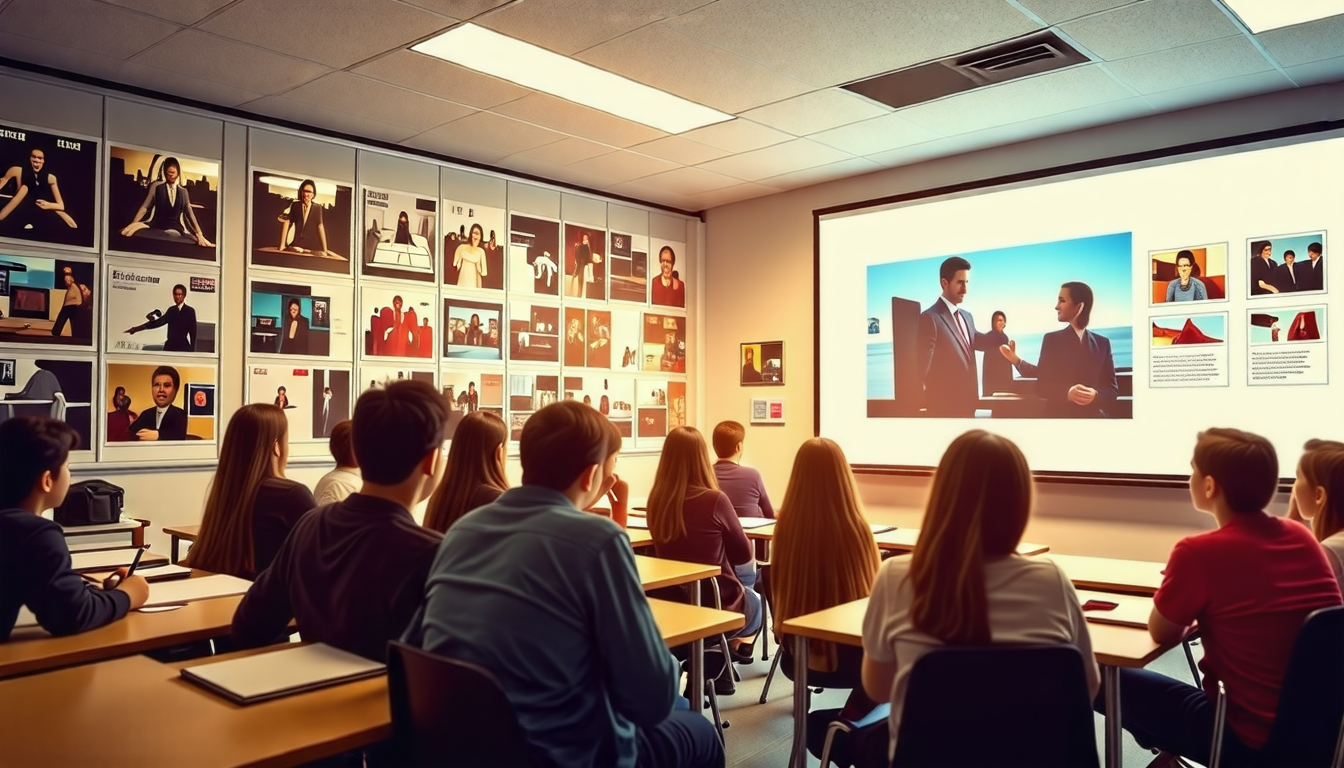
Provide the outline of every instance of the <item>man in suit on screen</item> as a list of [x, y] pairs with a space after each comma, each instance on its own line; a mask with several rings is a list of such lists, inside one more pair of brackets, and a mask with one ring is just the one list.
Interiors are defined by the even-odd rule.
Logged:
[[196, 352], [197, 323], [195, 309], [184, 303], [188, 291], [184, 285], [178, 284], [172, 288], [173, 305], [161, 314], [148, 322], [128, 329], [126, 333], [131, 334], [164, 326], [168, 328], [163, 350], [171, 352]]
[[1056, 305], [1057, 319], [1070, 325], [1044, 336], [1038, 363], [1034, 365], [1017, 356], [1014, 341], [1000, 347], [1000, 351], [1025, 377], [1037, 379], [1036, 394], [1045, 401], [1043, 416], [1065, 418], [1092, 418], [1112, 416], [1107, 411], [1116, 401], [1119, 393], [1110, 340], [1087, 329], [1094, 301], [1094, 292], [1085, 282], [1067, 282], [1061, 286]]
[[1322, 255], [1323, 251], [1321, 242], [1313, 242], [1307, 246], [1307, 260], [1300, 265], [1299, 273], [1302, 277], [1302, 290], [1313, 291], [1324, 290], [1324, 267]]
[[925, 415], [941, 417], [973, 417], [979, 396], [977, 369], [974, 353], [977, 335], [971, 313], [959, 308], [968, 290], [971, 263], [960, 257], [949, 257], [940, 266], [939, 275], [942, 292], [938, 299], [920, 315], [917, 334], [917, 358], [924, 381]]
[[151, 394], [155, 407], [147, 409], [127, 428], [133, 440], [145, 441], [187, 440], [188, 421], [186, 412], [174, 404], [180, 385], [180, 374], [175, 368], [168, 366], [158, 366], [151, 375]]

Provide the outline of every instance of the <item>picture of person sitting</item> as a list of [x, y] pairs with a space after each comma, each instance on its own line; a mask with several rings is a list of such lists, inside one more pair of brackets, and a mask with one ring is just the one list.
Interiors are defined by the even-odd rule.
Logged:
[[149, 185], [145, 199], [129, 224], [120, 230], [120, 234], [126, 237], [150, 235], [165, 239], [186, 241], [207, 248], [216, 247], [205, 236], [192, 208], [188, 191], [180, 182], [181, 172], [180, 162], [174, 157], [167, 157], [160, 166], [159, 173], [160, 178]]
[[126, 330], [127, 334], [133, 335], [139, 332], [166, 326], [169, 330], [162, 350], [176, 352], [196, 352], [197, 324], [195, 309], [185, 304], [187, 289], [183, 284], [177, 284], [172, 288], [173, 304], [161, 314], [156, 310], [151, 313], [149, 321]]
[[5, 192], [12, 179], [15, 188], [9, 202], [0, 209], [0, 222], [5, 222], [11, 229], [28, 229], [41, 228], [54, 218], [70, 229], [78, 228], [75, 220], [66, 212], [56, 175], [46, 170], [45, 150], [35, 147], [30, 151], [28, 167], [12, 166], [0, 180], [0, 193]]
[[1066, 282], [1060, 287], [1056, 307], [1057, 319], [1068, 324], [1065, 328], [1046, 334], [1043, 339], [1039, 361], [1034, 365], [1021, 359], [1016, 352], [1016, 343], [1011, 341], [1000, 347], [1001, 354], [1013, 364], [1023, 376], [1037, 379], [1036, 394], [1045, 401], [1042, 416], [1066, 418], [1108, 417], [1107, 408], [1116, 402], [1119, 393], [1110, 341], [1105, 337], [1087, 330], [1095, 296], [1090, 286], [1081, 282]]
[[181, 383], [179, 372], [171, 366], [158, 366], [151, 375], [151, 396], [156, 407], [143, 411], [128, 429], [129, 438], [134, 441], [178, 441], [187, 439], [187, 413], [174, 404]]
[[284, 386], [279, 386], [277, 390], [277, 395], [274, 401], [274, 405], [283, 409], [291, 409], [296, 407], [289, 402], [287, 395], [287, 388]]
[[1177, 279], [1171, 280], [1167, 286], [1165, 302], [1174, 302], [1204, 301], [1208, 299], [1208, 293], [1205, 284], [1198, 278], [1192, 276], [1195, 268], [1195, 259], [1191, 250], [1182, 250], [1177, 253], [1176, 261]]
[[287, 210], [278, 217], [280, 224], [279, 249], [301, 254], [310, 254], [318, 256], [337, 255], [328, 251], [326, 230], [323, 221], [323, 207], [315, 202], [316, 192], [315, 182], [306, 179], [301, 182], [299, 189], [299, 199], [294, 201]]

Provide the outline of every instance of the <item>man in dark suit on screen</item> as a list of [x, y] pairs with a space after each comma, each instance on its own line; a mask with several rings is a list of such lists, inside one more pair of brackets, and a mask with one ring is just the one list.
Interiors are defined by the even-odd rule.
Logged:
[[158, 366], [151, 375], [151, 394], [155, 407], [144, 410], [128, 429], [128, 433], [134, 440], [149, 441], [186, 440], [188, 422], [186, 412], [173, 404], [180, 386], [180, 376], [175, 368], [168, 366]]
[[131, 334], [164, 326], [168, 327], [167, 335], [163, 350], [170, 352], [196, 352], [197, 325], [195, 309], [185, 304], [187, 290], [184, 285], [178, 284], [173, 287], [173, 298], [174, 304], [158, 317], [146, 323], [133, 327], [125, 332]]
[[925, 397], [925, 415], [940, 417], [973, 417], [979, 395], [977, 369], [974, 354], [977, 335], [971, 314], [959, 308], [967, 293], [971, 264], [962, 257], [951, 257], [943, 261], [939, 271], [942, 292], [938, 299], [920, 315], [917, 334], [917, 357], [923, 377]]
[[1276, 294], [1280, 291], [1273, 285], [1275, 271], [1279, 265], [1272, 257], [1272, 243], [1268, 241], [1255, 241], [1251, 244], [1250, 283], [1252, 296]]
[[1065, 418], [1095, 418], [1108, 416], [1107, 409], [1116, 402], [1119, 391], [1114, 365], [1110, 340], [1087, 329], [1094, 300], [1093, 290], [1083, 282], [1067, 282], [1061, 286], [1056, 305], [1057, 319], [1070, 325], [1044, 336], [1038, 363], [1034, 365], [1021, 359], [1016, 353], [1014, 341], [1000, 347], [1001, 353], [1026, 377], [1037, 378], [1036, 395], [1045, 400], [1043, 416]]
[[1301, 263], [1299, 272], [1302, 276], [1302, 290], [1311, 291], [1317, 291], [1324, 290], [1324, 278], [1323, 251], [1321, 242], [1313, 242], [1307, 246], [1307, 259]]

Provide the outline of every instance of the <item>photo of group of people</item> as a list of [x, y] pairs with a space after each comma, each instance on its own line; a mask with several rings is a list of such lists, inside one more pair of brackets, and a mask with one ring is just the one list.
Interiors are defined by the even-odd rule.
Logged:
[[363, 233], [361, 270], [364, 275], [434, 282], [435, 248], [437, 240], [437, 200], [420, 197], [409, 193], [362, 187], [362, 209]]
[[250, 351], [254, 353], [309, 357], [332, 357], [336, 359], [348, 359], [348, 333], [343, 331], [333, 335], [333, 314], [339, 310], [343, 317], [347, 311], [344, 302], [335, 302], [329, 288], [324, 295], [313, 295], [316, 286], [256, 281], [251, 284]]
[[566, 223], [564, 228], [566, 260], [565, 265], [565, 295], [569, 297], [606, 300], [606, 233], [597, 228]]
[[449, 430], [446, 438], [451, 439], [457, 425], [469, 412], [486, 411], [504, 419], [504, 374], [500, 372], [486, 372], [479, 370], [462, 370], [454, 369], [442, 371], [440, 387], [449, 407]]
[[252, 199], [251, 263], [256, 266], [298, 269], [348, 275], [350, 270], [352, 205], [353, 189], [349, 184], [279, 172], [253, 170]]
[[504, 254], [505, 212], [501, 209], [444, 200], [445, 218], [445, 237], [443, 283], [460, 288], [502, 290], [504, 286]]
[[560, 249], [560, 226], [558, 222], [513, 213], [510, 219], [509, 247], [510, 280], [509, 289], [512, 293], [560, 296], [560, 286], [566, 277], [562, 265], [565, 259]]
[[86, 360], [54, 359], [46, 356], [0, 351], [0, 423], [10, 418], [21, 416], [40, 416], [58, 419], [70, 425], [80, 436], [79, 451], [92, 451], [93, 362]]
[[556, 401], [558, 397], [559, 387], [559, 376], [521, 372], [509, 372], [508, 377], [508, 400], [510, 440], [516, 442], [520, 439], [523, 428], [532, 413]]
[[612, 363], [612, 311], [565, 307], [564, 365], [568, 367], [583, 367], [609, 369]]
[[351, 389], [351, 370], [346, 369], [295, 367], [270, 361], [252, 361], [249, 365], [249, 403], [270, 403], [284, 410], [289, 427], [289, 440], [296, 442], [316, 440], [328, 437], [333, 426], [350, 417]]
[[96, 319], [95, 292], [95, 265], [89, 262], [68, 259], [0, 254], [0, 344], [55, 344], [75, 346], [89, 346], [93, 344]]
[[450, 359], [502, 360], [501, 330], [503, 315], [503, 305], [499, 303], [485, 302], [449, 298], [444, 300], [445, 333], [443, 356]]
[[641, 351], [643, 357], [642, 370], [676, 373], [686, 373], [687, 344], [686, 339], [686, 321], [684, 317], [648, 313], [644, 315], [644, 320]]
[[1324, 252], [1325, 232], [1318, 231], [1309, 233], [1273, 236], [1249, 240], [1250, 262], [1249, 292], [1251, 297], [1268, 297], [1288, 293], [1316, 292], [1325, 291], [1326, 285]]
[[610, 235], [610, 252], [608, 260], [610, 279], [610, 296], [611, 300], [641, 303], [646, 303], [648, 299], [648, 238], [644, 236], [636, 236], [612, 231]]
[[110, 151], [107, 190], [108, 225], [107, 240], [109, 250], [135, 254], [165, 256], [215, 262], [217, 257], [219, 162], [163, 153], [157, 151], [112, 145]]
[[0, 124], [0, 212], [0, 236], [32, 242], [92, 248], [94, 244], [98, 142], [87, 138], [54, 134], [10, 124]]
[[205, 274], [164, 267], [159, 264], [118, 261], [107, 266], [108, 303], [107, 350], [115, 352], [215, 353], [219, 314], [218, 279], [213, 272]]
[[1152, 304], [1213, 301], [1225, 301], [1227, 297], [1227, 243], [1216, 243], [1170, 249], [1150, 253], [1152, 272]]
[[423, 292], [371, 286], [363, 286], [362, 291], [364, 355], [374, 357], [397, 357], [432, 358], [436, 356], [434, 321], [436, 294]]
[[164, 441], [215, 440], [215, 402], [216, 370], [214, 366], [189, 366], [143, 363], [108, 362], [105, 386], [109, 400], [103, 441], [110, 443], [150, 443]]
[[560, 359], [560, 334], [561, 324], [559, 307], [522, 302], [512, 302], [510, 306], [509, 329], [510, 359], [518, 361], [559, 363]]

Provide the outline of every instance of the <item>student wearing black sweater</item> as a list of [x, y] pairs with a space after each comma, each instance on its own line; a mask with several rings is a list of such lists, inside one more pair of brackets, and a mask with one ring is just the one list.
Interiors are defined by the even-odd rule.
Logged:
[[109, 580], [102, 590], [88, 583], [72, 570], [71, 558], [59, 525], [40, 516], [63, 501], [70, 483], [68, 454], [78, 443], [78, 434], [63, 422], [41, 417], [15, 417], [0, 424], [0, 518], [0, 642], [9, 639], [21, 607], [27, 605], [41, 626], [53, 635], [67, 635], [93, 629], [123, 617], [129, 610], [143, 606], [149, 595], [148, 583], [139, 575], [121, 579], [118, 585]]

